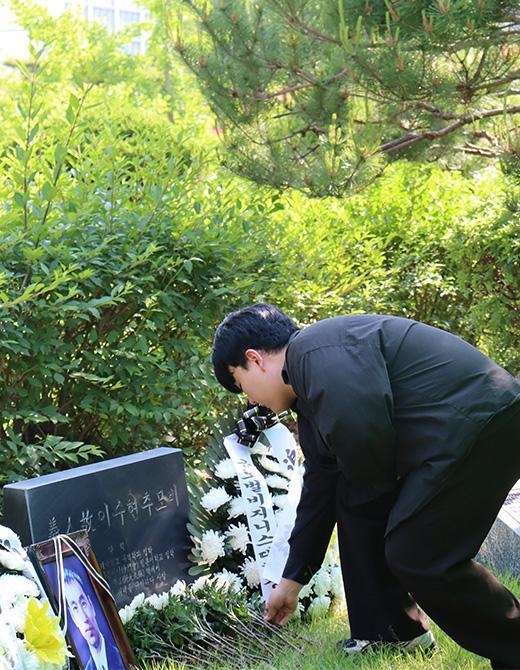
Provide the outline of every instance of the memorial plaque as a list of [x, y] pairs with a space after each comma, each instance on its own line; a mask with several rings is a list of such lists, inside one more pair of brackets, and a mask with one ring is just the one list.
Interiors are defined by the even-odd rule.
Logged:
[[190, 564], [187, 558], [191, 543], [186, 528], [188, 517], [188, 498], [181, 450], [163, 447], [4, 486], [4, 524], [19, 534], [23, 544], [27, 545], [43, 541], [62, 533], [86, 530], [105, 577], [109, 583], [118, 607], [128, 604], [140, 591], [148, 595], [168, 590], [178, 579], [188, 579], [187, 571]]
[[512, 574], [515, 578], [520, 578], [520, 479], [508, 496], [492, 528], [480, 550], [477, 559], [495, 572]]

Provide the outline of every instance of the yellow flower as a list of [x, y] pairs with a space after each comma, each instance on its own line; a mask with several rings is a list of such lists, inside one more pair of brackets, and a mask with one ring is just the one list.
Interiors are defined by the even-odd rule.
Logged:
[[59, 621], [49, 610], [49, 604], [47, 600], [40, 604], [36, 598], [31, 598], [28, 604], [25, 629], [25, 638], [27, 646], [30, 650], [34, 652], [38, 659], [43, 662], [63, 666], [67, 656], [71, 656], [67, 649], [65, 640], [59, 627]]

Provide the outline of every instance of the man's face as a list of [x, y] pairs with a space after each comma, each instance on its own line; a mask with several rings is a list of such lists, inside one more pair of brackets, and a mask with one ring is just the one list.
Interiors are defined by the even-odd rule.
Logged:
[[249, 349], [246, 353], [247, 367], [228, 367], [237, 386], [246, 394], [250, 403], [254, 405], [258, 404], [267, 407], [277, 414], [290, 408], [295, 398], [294, 393], [291, 386], [285, 384], [282, 378], [281, 373], [285, 358], [285, 352], [270, 353]]
[[89, 645], [98, 648], [100, 644], [100, 632], [97, 623], [95, 610], [91, 600], [77, 581], [74, 580], [66, 584], [66, 600], [74, 622], [84, 638]]

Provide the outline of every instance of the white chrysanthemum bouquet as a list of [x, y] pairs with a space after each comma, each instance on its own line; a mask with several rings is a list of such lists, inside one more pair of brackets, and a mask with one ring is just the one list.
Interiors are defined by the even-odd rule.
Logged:
[[[216, 429], [204, 453], [204, 463], [188, 474], [191, 514], [188, 528], [194, 543], [190, 558], [194, 564], [190, 569], [190, 574], [216, 577], [232, 582], [236, 588], [244, 587], [253, 597], [260, 591], [260, 572], [256, 563], [247, 522], [245, 502], [241, 494], [235, 467], [224, 446], [224, 432]], [[300, 612], [306, 611], [313, 617], [327, 613], [333, 600], [344, 598], [337, 550], [333, 542], [322, 567], [300, 594]], [[250, 449], [254, 465], [263, 476], [269, 490], [276, 519], [287, 503], [291, 473], [275, 458], [270, 446], [260, 438]], [[226, 435], [231, 432], [234, 423], [230, 416], [228, 425], [223, 427]]]
[[47, 600], [41, 599], [42, 595], [36, 576], [18, 537], [10, 529], [0, 525], [0, 670], [61, 670], [65, 665], [68, 653], [65, 639], [60, 629], [58, 620], [54, 615]]
[[286, 652], [289, 647], [303, 654], [299, 639], [290, 632], [280, 632], [263, 620], [263, 609], [260, 594], [254, 602], [239, 582], [238, 576], [223, 570], [219, 577], [200, 576], [188, 586], [184, 581], [178, 580], [169, 591], [147, 597], [141, 594], [119, 612], [132, 646], [139, 662], [149, 666], [152, 661], [162, 662], [166, 658], [173, 663], [172, 667], [194, 668], [220, 666], [242, 668], [263, 665], [271, 667], [274, 658]]

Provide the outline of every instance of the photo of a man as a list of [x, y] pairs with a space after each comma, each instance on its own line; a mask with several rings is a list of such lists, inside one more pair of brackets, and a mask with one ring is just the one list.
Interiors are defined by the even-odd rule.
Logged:
[[111, 635], [101, 633], [103, 627], [108, 630], [108, 626], [102, 626], [102, 622], [106, 622], [105, 617], [99, 606], [93, 602], [83, 578], [76, 570], [66, 567], [64, 571], [65, 596], [70, 616], [77, 630], [86, 644], [79, 644], [80, 640], [76, 641], [77, 633], [72, 630], [72, 635], [83, 666], [85, 670], [126, 670], [118, 648], [115, 645]]

